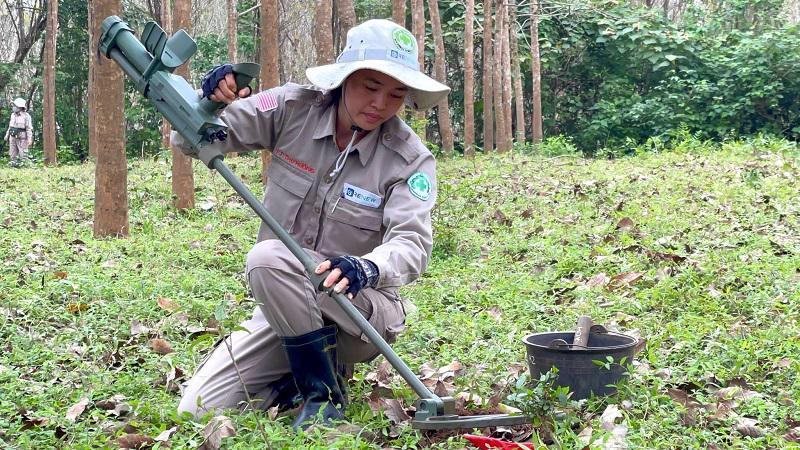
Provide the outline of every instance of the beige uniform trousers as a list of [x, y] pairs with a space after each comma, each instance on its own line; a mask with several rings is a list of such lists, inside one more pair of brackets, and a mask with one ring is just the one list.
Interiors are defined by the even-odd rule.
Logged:
[[21, 138], [9, 137], [9, 152], [10, 160], [13, 161], [18, 159], [22, 159], [26, 158], [28, 149], [28, 143], [27, 138]]
[[[225, 343], [218, 344], [186, 384], [178, 410], [198, 417], [208, 412], [228, 408], [245, 407], [245, 388], [254, 402], [253, 407], [265, 409], [271, 406], [277, 395], [269, 385], [291, 371], [280, 337], [301, 335], [319, 329], [327, 323], [334, 323], [338, 326], [337, 353], [340, 363], [347, 364], [369, 361], [380, 353], [377, 349], [330, 296], [316, 293], [301, 264], [279, 240], [266, 240], [257, 244], [249, 253], [247, 259], [247, 278], [257, 304], [251, 319], [241, 325], [250, 332], [236, 331], [226, 338], [231, 347], [244, 383], [240, 382]], [[396, 294], [388, 291], [367, 288], [361, 291], [352, 302], [364, 316], [387, 341], [391, 342], [404, 327], [405, 311]], [[320, 261], [325, 259], [321, 254], [307, 250], [312, 257]]]

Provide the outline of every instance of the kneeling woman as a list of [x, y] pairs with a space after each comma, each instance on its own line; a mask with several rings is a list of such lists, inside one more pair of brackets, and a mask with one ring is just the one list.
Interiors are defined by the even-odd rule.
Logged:
[[[204, 96], [230, 104], [220, 117], [229, 125], [229, 139], [219, 144], [223, 152], [269, 149], [273, 150], [264, 202], [269, 212], [311, 256], [320, 261], [317, 273], [332, 269], [324, 284], [348, 295], [355, 306], [390, 343], [402, 328], [410, 305], [397, 295], [397, 288], [418, 278], [428, 265], [432, 244], [431, 209], [436, 199], [435, 159], [420, 139], [396, 114], [405, 103], [418, 110], [428, 109], [449, 93], [449, 89], [419, 71], [416, 40], [405, 28], [386, 20], [371, 20], [349, 30], [346, 47], [335, 63], [306, 70], [313, 87], [289, 84], [250, 96], [249, 88], [236, 87], [230, 65], [218, 66], [203, 79]], [[342, 419], [347, 400], [342, 367], [373, 359], [379, 352], [329, 295], [317, 293], [300, 263], [263, 223], [256, 244], [247, 256], [246, 277], [257, 304], [252, 318], [241, 325], [249, 331], [237, 331], [228, 337], [235, 364], [224, 344], [215, 348], [187, 384], [178, 410], [198, 416], [213, 410], [242, 406], [248, 397], [255, 401], [253, 407], [290, 406], [296, 398], [304, 404], [293, 426], [300, 427], [321, 413], [323, 420]], [[182, 139], [173, 133], [173, 143], [181, 147]]]

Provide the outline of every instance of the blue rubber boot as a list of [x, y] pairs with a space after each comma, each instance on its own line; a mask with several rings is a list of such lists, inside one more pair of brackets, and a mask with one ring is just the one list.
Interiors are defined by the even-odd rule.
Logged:
[[337, 368], [336, 345], [337, 326], [327, 326], [318, 330], [299, 336], [281, 338], [287, 355], [291, 371], [298, 389], [303, 399], [303, 405], [293, 424], [294, 429], [300, 428], [305, 429], [318, 417], [328, 426], [332, 420], [343, 420], [346, 401]]

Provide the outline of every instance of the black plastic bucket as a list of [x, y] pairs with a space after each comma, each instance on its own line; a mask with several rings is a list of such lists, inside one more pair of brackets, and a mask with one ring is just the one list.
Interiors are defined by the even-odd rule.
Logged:
[[[542, 373], [546, 373], [554, 366], [559, 370], [555, 385], [568, 387], [573, 393], [572, 399], [587, 399], [592, 393], [597, 396], [615, 393], [613, 385], [626, 375], [626, 368], [619, 364], [625, 357], [625, 367], [632, 362], [637, 339], [626, 335], [611, 332], [603, 333], [590, 333], [586, 348], [570, 349], [575, 332], [549, 332], [528, 335], [522, 340], [526, 344], [528, 365], [533, 380], [537, 380]], [[597, 365], [593, 361], [607, 362], [607, 356], [612, 356], [614, 363], [608, 368]], [[568, 345], [563, 345], [559, 348], [550, 348], [550, 343], [556, 339], [564, 340]]]

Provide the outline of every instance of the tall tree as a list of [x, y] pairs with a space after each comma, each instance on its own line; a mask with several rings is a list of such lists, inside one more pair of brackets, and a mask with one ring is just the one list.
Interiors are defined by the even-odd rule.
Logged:
[[237, 0], [227, 0], [227, 36], [228, 62], [235, 63], [237, 59], [237, 25], [238, 19], [237, 4]]
[[[160, 7], [160, 20], [161, 26], [167, 34], [171, 34], [172, 30], [172, 9], [171, 0], [161, 0], [159, 5]], [[171, 126], [167, 119], [163, 117], [161, 130], [162, 138], [162, 146], [165, 150], [170, 148], [170, 140]]]
[[[95, 100], [89, 108], [95, 110], [96, 119], [103, 118], [94, 122], [95, 129], [89, 135], [91, 152], [96, 156], [94, 222], [94, 237], [127, 236], [129, 228], [128, 218], [127, 167], [125, 143], [124, 94], [124, 86], [122, 73], [118, 66], [107, 60], [101, 61], [102, 56], [97, 52], [97, 43], [95, 38], [90, 44], [90, 66], [94, 66], [93, 73], [94, 78], [90, 80], [89, 89], [96, 94], [89, 96]], [[121, 14], [120, 0], [93, 0], [88, 3], [92, 20], [91, 29], [99, 30], [103, 19], [108, 16]], [[95, 32], [91, 37], [98, 37]]]
[[[428, 3], [434, 40], [434, 75], [437, 80], [442, 83], [446, 83], [446, 78], [445, 55], [443, 37], [438, 5], [438, 0], [428, 0]], [[439, 126], [439, 131], [442, 142], [442, 148], [445, 155], [452, 155], [454, 148], [454, 140], [448, 100], [446, 96], [437, 103], [437, 118]]]
[[474, 143], [475, 139], [474, 104], [474, 9], [474, 0], [466, 0], [465, 27], [465, 31], [464, 35], [465, 39], [464, 64], [465, 69], [464, 88], [464, 109], [465, 113], [464, 122], [464, 154], [468, 157], [474, 157], [475, 153]]
[[494, 94], [493, 96], [495, 121], [496, 125], [495, 133], [496, 148], [497, 152], [502, 153], [506, 151], [506, 128], [503, 95], [503, 50], [502, 46], [503, 42], [502, 36], [503, 20], [503, 2], [498, 0], [495, 12], [494, 41], [494, 68], [493, 72]]
[[[237, 62], [238, 34], [238, 23], [237, 0], [226, 0], [227, 10], [227, 40], [228, 62], [233, 63]], [[231, 152], [226, 156], [231, 157], [235, 157], [239, 154], [235, 152]]]
[[509, 7], [508, 3], [503, 2], [502, 12], [503, 18], [501, 34], [502, 44], [502, 84], [503, 88], [502, 93], [504, 121], [506, 129], [504, 133], [505, 143], [503, 148], [507, 151], [511, 150], [513, 146], [512, 135], [513, 137], [512, 120], [512, 97], [511, 92], [512, 86], [509, 30], [510, 26]]
[[542, 116], [541, 95], [541, 64], [539, 48], [539, 40], [538, 25], [539, 21], [538, 6], [538, 0], [531, 0], [531, 36], [532, 86], [532, 100], [533, 104], [532, 113], [532, 138], [534, 143], [537, 144], [541, 142], [543, 138]]
[[334, 62], [333, 30], [332, 27], [332, 0], [316, 0], [315, 15], [315, 23], [313, 36], [316, 50], [316, 61], [318, 65], [328, 64]]
[[56, 47], [58, 27], [58, 0], [49, 0], [45, 39], [44, 76], [43, 115], [43, 133], [44, 161], [46, 165], [57, 165], [57, 149], [55, 110], [55, 81], [56, 73], [55, 69], [56, 59]]
[[[425, 28], [424, 5], [423, 0], [411, 0], [412, 26], [412, 34], [416, 37], [418, 49], [418, 56], [419, 70], [424, 73], [425, 71]], [[416, 119], [420, 121], [426, 119], [426, 113], [423, 111], [417, 111], [415, 115]]]
[[[261, 25], [260, 56], [261, 61], [260, 86], [262, 90], [268, 89], [280, 85], [279, 62], [279, 24], [278, 20], [279, 14], [278, 0], [262, 0], [260, 14]], [[271, 160], [271, 153], [267, 151], [262, 151], [262, 180], [266, 185], [268, 168]]]
[[493, 79], [494, 69], [492, 34], [493, 25], [492, 22], [492, 0], [484, 0], [483, 4], [484, 10], [482, 55], [483, 73], [482, 77], [483, 121], [483, 147], [485, 152], [489, 152], [493, 150], [494, 146], [494, 130], [493, 107], [494, 77]]
[[522, 86], [522, 81], [519, 57], [518, 30], [516, 9], [517, 11], [516, 0], [509, 0], [510, 16], [510, 27], [509, 27], [511, 47], [511, 57], [514, 91], [515, 114], [516, 122], [516, 140], [520, 143], [524, 142], [526, 134], [525, 131], [524, 97]]
[[[173, 206], [178, 209], [188, 209], [193, 208], [195, 204], [192, 159], [176, 148], [172, 148], [172, 184]], [[173, 30], [183, 29], [191, 35], [192, 29], [191, 8], [192, 4], [191, 0], [174, 0], [173, 5], [174, 9], [172, 26]], [[174, 71], [176, 74], [183, 77], [191, 83], [191, 63], [187, 62]]]
[[336, 7], [339, 23], [339, 49], [344, 49], [347, 34], [350, 29], [356, 25], [356, 17], [354, 1], [352, 0], [336, 0]]
[[405, 27], [406, 13], [406, 0], [392, 0], [392, 20], [400, 25]]

